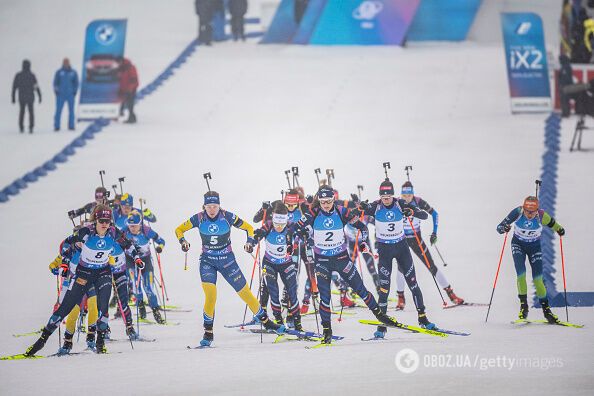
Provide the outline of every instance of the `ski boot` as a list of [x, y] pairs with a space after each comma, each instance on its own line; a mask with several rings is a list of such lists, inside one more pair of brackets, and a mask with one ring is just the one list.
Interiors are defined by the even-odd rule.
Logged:
[[39, 338], [33, 345], [28, 348], [24, 354], [26, 356], [34, 356], [37, 352], [43, 348], [48, 339], [52, 333], [44, 327], [41, 334]]
[[527, 295], [519, 295], [520, 303], [520, 311], [518, 315], [519, 320], [520, 319], [527, 319], [529, 310], [529, 306], [527, 302]]
[[404, 291], [398, 291], [397, 293], [398, 299], [396, 307], [396, 310], [399, 311], [404, 310], [405, 306], [405, 300]]
[[88, 349], [95, 351], [96, 349], [95, 335], [95, 331], [91, 331], [91, 329], [89, 329], [89, 331], [87, 334], [86, 338], [86, 342]]
[[387, 331], [387, 328], [382, 326], [378, 326], [377, 329], [378, 330], [374, 332], [374, 338], [378, 339], [382, 339], [384, 338]]
[[340, 301], [341, 307], [350, 308], [355, 306], [355, 302], [349, 298], [345, 290], [341, 292], [341, 297]]
[[556, 324], [560, 322], [557, 316], [553, 314], [551, 310], [549, 305], [548, 300], [541, 300], [541, 305], [545, 319], [547, 320], [549, 324]]
[[464, 300], [456, 295], [450, 285], [449, 287], [444, 288], [449, 298], [454, 305], [459, 305], [464, 303]]
[[274, 312], [274, 316], [276, 324], [281, 325], [285, 324], [281, 313], [279, 312]]
[[323, 336], [321, 342], [321, 344], [331, 344], [332, 340], [332, 331], [331, 324], [329, 323], [324, 323], [322, 324], [323, 328]]
[[159, 307], [154, 307], [156, 308], [152, 308], [153, 315], [155, 320], [158, 324], [164, 324], [166, 323], [162, 316], [161, 316]]
[[258, 312], [254, 317], [254, 319], [258, 322], [262, 323], [263, 326], [268, 330], [272, 330], [279, 334], [281, 334], [285, 332], [285, 326], [274, 323], [274, 321], [270, 320], [266, 312], [266, 311], [261, 308]]
[[371, 310], [375, 317], [381, 322], [389, 326], [398, 326], [399, 324], [396, 320], [386, 315], [385, 313], [381, 312], [380, 308], [376, 307], [375, 309]]
[[300, 313], [303, 315], [309, 312], [309, 300], [304, 300], [302, 303], [300, 310]]
[[132, 340], [137, 340], [139, 337], [135, 330], [134, 326], [132, 324], [128, 324], [126, 327], [126, 333], [128, 337]]
[[419, 312], [418, 317], [418, 322], [422, 328], [424, 328], [430, 330], [436, 329], [437, 327], [434, 323], [430, 322], [424, 312]]
[[213, 328], [213, 324], [204, 324], [204, 328], [205, 330], [203, 338], [200, 342], [200, 346], [205, 347], [210, 347], [214, 339]]
[[143, 300], [137, 300], [139, 310], [140, 318], [142, 319], [146, 319], [146, 307]]
[[297, 331], [302, 332], [304, 331], [302, 326], [301, 319], [300, 315], [295, 315], [293, 320], [294, 328]]
[[65, 355], [69, 354], [73, 346], [73, 334], [71, 334], [67, 332], [65, 332], [64, 337], [64, 342], [63, 346], [58, 349], [57, 355]]
[[95, 352], [98, 354], [103, 354], [107, 353], [107, 350], [105, 344], [105, 339], [106, 331], [104, 330], [98, 330], [97, 333], [97, 337], [96, 341]]

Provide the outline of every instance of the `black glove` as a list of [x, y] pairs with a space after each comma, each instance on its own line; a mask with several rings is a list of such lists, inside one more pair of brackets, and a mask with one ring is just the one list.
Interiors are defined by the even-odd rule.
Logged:
[[249, 242], [247, 242], [244, 246], [244, 250], [248, 253], [252, 253], [253, 251], [253, 245]]
[[436, 233], [432, 233], [430, 237], [430, 244], [433, 245], [435, 244], [437, 240], [437, 236]]
[[187, 252], [189, 250], [190, 246], [189, 242], [182, 238], [180, 241], [182, 251], [185, 252]]
[[306, 241], [309, 237], [309, 233], [307, 229], [308, 228], [301, 228], [297, 230], [297, 234], [302, 238], [302, 240]]
[[290, 255], [292, 255], [294, 250], [294, 246], [293, 244], [289, 244], [288, 246], [287, 244], [287, 253]]
[[565, 235], [565, 231], [563, 227], [560, 227], [558, 231], [557, 232], [559, 236], [563, 236]]
[[414, 215], [414, 210], [409, 207], [404, 207], [402, 210], [403, 215], [406, 217], [410, 217]]
[[502, 223], [497, 226], [497, 232], [501, 234], [503, 234], [510, 231], [511, 230], [511, 226], [509, 224], [505, 223]]
[[262, 209], [268, 211], [269, 211], [272, 207], [269, 201], [266, 201], [262, 203]]
[[307, 195], [306, 197], [306, 201], [308, 204], [312, 204], [314, 199], [315, 198], [311, 195]]
[[359, 202], [360, 200], [357, 194], [351, 193], [353, 194], [349, 194], [351, 195], [351, 199], [355, 204]]
[[345, 219], [350, 222], [354, 220], [354, 219], [358, 219], [361, 215], [361, 211], [355, 208], [356, 209], [351, 209], [348, 214], [348, 217]]
[[160, 253], [159, 254], [163, 251], [163, 245], [157, 245], [155, 248], [156, 253]]
[[359, 202], [359, 208], [364, 211], [365, 211], [369, 210], [371, 206], [368, 201], [369, 200], [367, 200]]
[[260, 228], [261, 229], [256, 229], [254, 232], [254, 238], [257, 242], [258, 241], [264, 238], [266, 234], [266, 232], [264, 229]]

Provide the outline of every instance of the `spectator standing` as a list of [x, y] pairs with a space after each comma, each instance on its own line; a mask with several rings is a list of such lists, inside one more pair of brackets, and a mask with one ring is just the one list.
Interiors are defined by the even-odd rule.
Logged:
[[236, 41], [240, 39], [245, 41], [244, 24], [244, 17], [247, 12], [248, 4], [247, 0], [229, 0], [228, 4], [229, 12], [231, 16], [231, 28], [233, 40]]
[[41, 103], [42, 99], [41, 92], [37, 82], [36, 76], [31, 71], [31, 62], [28, 60], [23, 60], [22, 65], [22, 70], [16, 74], [13, 81], [12, 94], [12, 104], [16, 103], [16, 94], [18, 91], [19, 109], [19, 125], [20, 133], [24, 133], [24, 119], [25, 107], [28, 111], [29, 115], [29, 133], [33, 133], [34, 123], [34, 93], [37, 92], [39, 103]]
[[560, 55], [559, 59], [561, 67], [560, 67], [558, 83], [559, 85], [560, 102], [562, 114], [562, 117], [569, 117], [570, 113], [570, 102], [571, 96], [564, 93], [563, 88], [566, 86], [573, 84], [573, 75], [572, 68], [569, 57], [565, 55]]
[[128, 109], [128, 118], [124, 123], [136, 123], [137, 119], [134, 112], [134, 108], [136, 93], [139, 83], [137, 71], [135, 67], [129, 59], [122, 57], [120, 61], [119, 78], [119, 87], [118, 94], [121, 101], [121, 114], [124, 109]]
[[210, 46], [212, 43], [213, 30], [212, 25], [212, 21], [214, 13], [214, 4], [213, 0], [195, 0], [195, 7], [196, 13], [199, 18], [199, 32], [198, 39], [200, 43]]
[[75, 130], [74, 100], [78, 90], [79, 81], [76, 71], [72, 69], [68, 58], [64, 58], [61, 69], [57, 70], [54, 77], [53, 86], [56, 97], [56, 110], [54, 120], [54, 131], [59, 131], [60, 129], [62, 109], [63, 109], [65, 102], [68, 106], [68, 130]]

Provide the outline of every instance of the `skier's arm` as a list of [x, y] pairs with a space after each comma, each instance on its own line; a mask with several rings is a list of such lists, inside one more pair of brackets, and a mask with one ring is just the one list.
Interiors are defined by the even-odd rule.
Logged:
[[518, 208], [515, 208], [499, 223], [497, 227], [497, 231], [501, 234], [505, 233], [503, 232], [508, 232], [511, 228], [511, 224], [517, 220], [520, 217], [521, 213], [521, 207], [516, 207]]
[[560, 235], [564, 235], [565, 231], [561, 224], [557, 223], [555, 219], [546, 212], [543, 212], [542, 217], [542, 224], [551, 228], [556, 232], [560, 234]]
[[199, 226], [199, 223], [197, 215], [193, 215], [192, 217], [181, 224], [175, 229], [175, 234], [180, 243], [182, 243], [185, 241], [184, 234], [187, 231], [191, 230], [191, 229]]
[[348, 223], [349, 224], [360, 231], [361, 233], [360, 241], [365, 241], [368, 237], [368, 229], [366, 225], [360, 220], [361, 215], [361, 211], [357, 209], [349, 209], [344, 207], [339, 210], [344, 223]]
[[437, 235], [438, 225], [438, 212], [433, 208], [424, 200], [421, 197], [418, 202], [419, 208], [428, 213], [432, 216], [433, 226], [433, 233]]
[[247, 242], [253, 244], [254, 229], [252, 225], [246, 222], [240, 218], [236, 215], [230, 212], [225, 212], [225, 216], [230, 223], [235, 227], [242, 230], [246, 231], [247, 237]]
[[397, 201], [404, 214], [404, 209], [410, 209], [412, 212], [412, 217], [415, 217], [419, 219], [424, 220], [428, 218], [428, 214], [417, 206], [408, 204], [404, 199], [400, 199]]

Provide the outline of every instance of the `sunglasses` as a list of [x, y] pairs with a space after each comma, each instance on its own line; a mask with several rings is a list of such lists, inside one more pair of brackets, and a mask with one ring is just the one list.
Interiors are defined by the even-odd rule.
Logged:
[[334, 201], [334, 199], [332, 198], [328, 199], [321, 199], [319, 200], [320, 204], [332, 204]]
[[107, 219], [98, 219], [98, 223], [103, 224], [110, 224], [111, 222], [111, 220]]
[[297, 204], [286, 204], [287, 208], [291, 209], [294, 208], [295, 208], [299, 205]]

